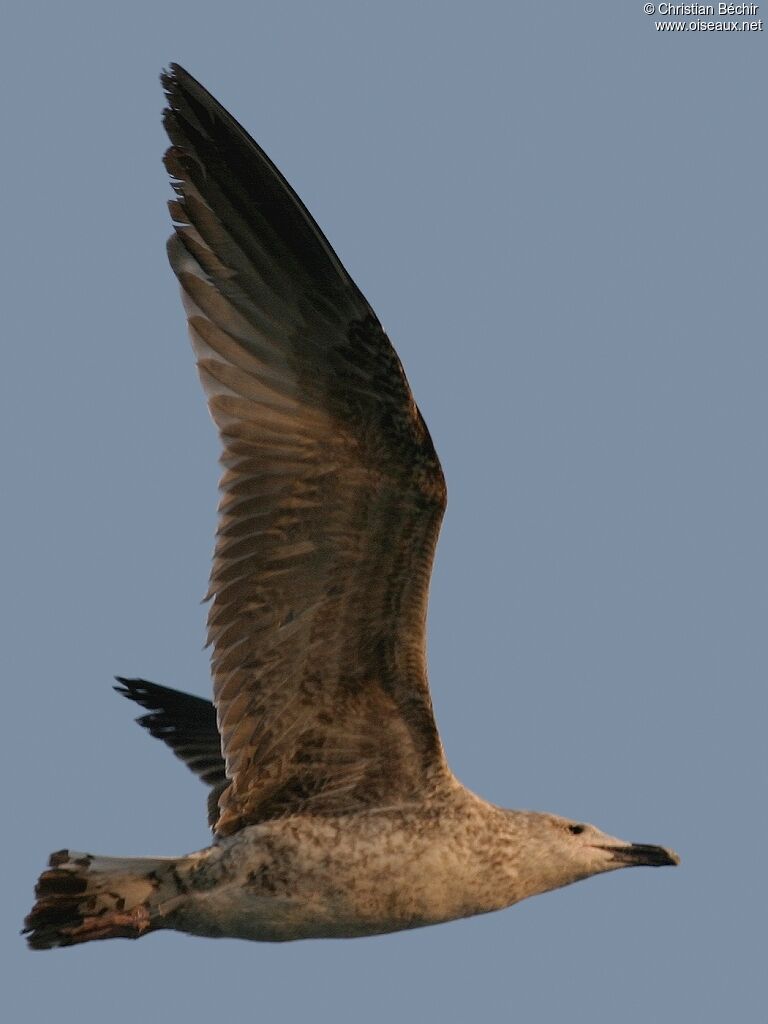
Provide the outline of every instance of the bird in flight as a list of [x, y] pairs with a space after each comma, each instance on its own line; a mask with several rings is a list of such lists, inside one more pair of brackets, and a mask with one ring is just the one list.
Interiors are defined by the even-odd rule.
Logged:
[[487, 912], [593, 875], [629, 866], [677, 864], [678, 856], [666, 848], [617, 840], [590, 825], [546, 813], [507, 810], [488, 803], [462, 786], [448, 767], [433, 715], [426, 667], [426, 611], [432, 560], [447, 497], [441, 466], [399, 360], [378, 320], [306, 208], [273, 163], [228, 112], [186, 70], [175, 64], [162, 77], [168, 103], [163, 120], [171, 143], [164, 159], [177, 197], [169, 203], [174, 229], [167, 251], [182, 294], [199, 372], [222, 444], [219, 517], [209, 595], [208, 640], [212, 648], [213, 703], [141, 680], [119, 679], [121, 692], [148, 711], [137, 721], [167, 744], [208, 786], [212, 846], [182, 857], [116, 858], [64, 850], [54, 853], [36, 885], [36, 902], [25, 922], [28, 944], [37, 950], [171, 929], [206, 936], [278, 941], [315, 937], [351, 937], [402, 930]]

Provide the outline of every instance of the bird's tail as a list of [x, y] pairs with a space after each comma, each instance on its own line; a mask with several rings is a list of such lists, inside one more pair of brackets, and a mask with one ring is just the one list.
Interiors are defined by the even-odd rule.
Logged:
[[113, 858], [62, 850], [51, 855], [48, 868], [40, 876], [35, 888], [36, 903], [23, 924], [29, 946], [34, 949], [47, 949], [107, 938], [136, 938], [160, 926], [156, 909], [165, 889], [173, 887], [175, 858]]

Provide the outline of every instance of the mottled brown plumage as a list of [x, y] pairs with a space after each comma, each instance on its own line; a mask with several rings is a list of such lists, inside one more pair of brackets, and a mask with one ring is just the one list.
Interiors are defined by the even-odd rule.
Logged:
[[220, 517], [210, 589], [209, 640], [213, 647], [214, 698], [230, 784], [221, 797], [216, 833], [223, 836], [252, 823], [295, 811], [331, 814], [410, 799], [444, 779], [446, 767], [432, 713], [426, 673], [425, 630], [428, 584], [446, 494], [442, 471], [399, 360], [375, 316], [306, 209], [264, 153], [224, 109], [183, 70], [175, 66], [163, 79], [168, 99], [164, 123], [173, 144], [165, 159], [179, 198], [170, 205], [177, 232], [169, 246], [170, 261], [182, 287], [200, 373], [223, 444]]

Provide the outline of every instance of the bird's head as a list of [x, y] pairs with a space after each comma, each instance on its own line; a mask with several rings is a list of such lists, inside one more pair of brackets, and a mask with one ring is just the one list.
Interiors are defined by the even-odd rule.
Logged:
[[627, 867], [677, 865], [681, 859], [674, 851], [660, 846], [629, 842], [609, 835], [589, 824], [552, 815], [532, 812], [510, 812], [515, 815], [517, 828], [524, 832], [522, 847], [527, 853], [515, 866], [526, 896], [554, 889], [594, 875]]

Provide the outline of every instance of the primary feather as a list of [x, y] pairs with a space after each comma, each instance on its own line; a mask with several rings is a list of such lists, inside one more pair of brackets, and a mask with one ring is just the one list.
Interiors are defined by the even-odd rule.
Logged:
[[227, 783], [215, 708], [210, 701], [144, 680], [115, 677], [120, 686], [114, 689], [150, 712], [136, 719], [137, 723], [149, 731], [151, 735], [162, 740], [210, 789], [208, 803], [209, 824], [213, 827], [218, 817], [218, 800]]

